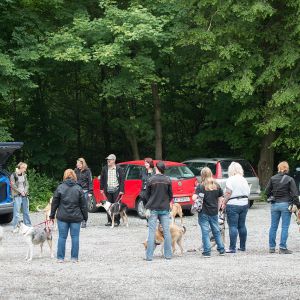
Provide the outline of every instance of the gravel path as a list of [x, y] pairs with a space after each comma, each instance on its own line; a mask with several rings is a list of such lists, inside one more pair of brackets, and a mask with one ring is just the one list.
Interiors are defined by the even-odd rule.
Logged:
[[[144, 254], [142, 242], [147, 235], [147, 228], [144, 221], [137, 218], [134, 214], [130, 214], [129, 221], [129, 229], [124, 226], [113, 229], [105, 227], [106, 217], [104, 213], [89, 214], [88, 229], [81, 230], [80, 251], [80, 262], [75, 264], [68, 261], [62, 264], [58, 264], [55, 259], [50, 259], [48, 245], [44, 246], [44, 256], [39, 259], [39, 247], [35, 247], [34, 258], [32, 262], [25, 262], [26, 244], [20, 235], [11, 233], [11, 226], [5, 226], [4, 250], [0, 255], [0, 299], [59, 299], [116, 299], [236, 299], [300, 299], [299, 287], [300, 279], [300, 234], [294, 220], [290, 229], [289, 248], [294, 251], [293, 255], [268, 254], [268, 244], [269, 206], [264, 204], [256, 204], [249, 212], [247, 220], [248, 230], [248, 253], [229, 254], [224, 257], [218, 256], [215, 250], [211, 259], [202, 258], [200, 251], [186, 253], [187, 249], [200, 248], [200, 233], [197, 223], [197, 216], [183, 218], [188, 231], [184, 239], [184, 257], [175, 256], [172, 260], [168, 261], [160, 258], [160, 249], [155, 250], [156, 256], [152, 262], [143, 261]], [[43, 213], [33, 213], [32, 218], [33, 223], [37, 224], [43, 220]], [[56, 251], [57, 233], [54, 232], [54, 243]], [[67, 258], [70, 254], [70, 243], [67, 247]], [[228, 231], [226, 237], [228, 241]]]

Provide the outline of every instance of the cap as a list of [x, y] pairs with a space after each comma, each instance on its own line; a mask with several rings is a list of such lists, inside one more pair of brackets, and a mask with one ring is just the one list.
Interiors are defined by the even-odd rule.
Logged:
[[114, 154], [109, 154], [111, 155], [107, 155], [109, 156], [105, 158], [108, 160], [116, 160], [116, 156]]
[[166, 167], [163, 161], [158, 161], [156, 164], [156, 166], [159, 170], [160, 171], [162, 172], [163, 171], [167, 168]]

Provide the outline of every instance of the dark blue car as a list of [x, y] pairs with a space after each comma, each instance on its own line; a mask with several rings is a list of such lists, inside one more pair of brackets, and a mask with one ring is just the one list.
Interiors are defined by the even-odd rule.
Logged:
[[10, 186], [10, 176], [9, 172], [5, 170], [5, 168], [8, 158], [12, 155], [14, 151], [20, 149], [24, 144], [20, 142], [7, 142], [5, 143], [0, 143], [0, 223], [8, 223], [12, 221], [13, 215], [13, 203], [11, 195]]

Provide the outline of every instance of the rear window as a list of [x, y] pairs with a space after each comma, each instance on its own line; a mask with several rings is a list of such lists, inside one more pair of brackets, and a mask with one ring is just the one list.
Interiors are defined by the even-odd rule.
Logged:
[[194, 177], [194, 175], [192, 171], [186, 166], [174, 166], [172, 167], [168, 167], [165, 171], [165, 175], [168, 176], [172, 179], [189, 179]]
[[[242, 167], [244, 171], [244, 177], [256, 177], [256, 176], [249, 162], [245, 160], [234, 160], [234, 161], [239, 163]], [[232, 161], [227, 160], [225, 161], [221, 161], [222, 173], [223, 178], [228, 178], [228, 168]]]

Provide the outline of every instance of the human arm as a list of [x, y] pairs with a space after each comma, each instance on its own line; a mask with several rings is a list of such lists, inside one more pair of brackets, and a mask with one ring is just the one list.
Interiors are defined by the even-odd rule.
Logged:
[[266, 187], [265, 192], [268, 198], [269, 196], [270, 198], [273, 189], [272, 184], [271, 178], [270, 178]]
[[14, 173], [12, 173], [10, 177], [10, 183], [11, 189], [18, 193], [19, 194], [21, 194], [21, 191], [18, 189], [15, 178], [16, 174]]
[[88, 219], [87, 202], [85, 199], [83, 191], [80, 188], [79, 193], [79, 204], [83, 217], [84, 221], [87, 221]]
[[124, 180], [125, 178], [123, 170], [120, 166], [118, 169], [119, 177], [119, 185], [120, 191], [119, 193], [120, 195], [124, 194]]
[[93, 185], [92, 178], [92, 174], [90, 169], [88, 169], [88, 191], [89, 195], [92, 195], [93, 191]]
[[61, 195], [59, 191], [59, 189], [58, 187], [54, 193], [51, 205], [51, 211], [49, 217], [50, 219], [54, 219], [55, 217], [56, 211], [59, 206], [60, 202], [60, 199]]

